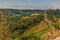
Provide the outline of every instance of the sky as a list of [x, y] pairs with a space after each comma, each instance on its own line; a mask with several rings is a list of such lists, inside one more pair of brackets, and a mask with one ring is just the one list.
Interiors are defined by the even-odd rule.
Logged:
[[58, 9], [56, 8], [60, 9], [60, 0], [0, 0], [0, 8], [6, 8], [10, 9], [8, 8], [13, 9]]

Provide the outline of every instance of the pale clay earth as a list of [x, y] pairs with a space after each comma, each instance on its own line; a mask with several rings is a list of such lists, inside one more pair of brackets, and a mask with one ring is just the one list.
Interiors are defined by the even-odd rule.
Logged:
[[60, 40], [60, 35], [59, 37], [57, 37], [53, 40]]

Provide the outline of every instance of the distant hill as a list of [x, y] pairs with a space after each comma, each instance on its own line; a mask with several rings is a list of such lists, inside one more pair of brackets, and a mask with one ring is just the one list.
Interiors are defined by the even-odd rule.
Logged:
[[16, 14], [20, 14], [24, 16], [32, 14], [37, 13], [39, 14], [43, 12], [45, 10], [25, 10], [13, 9], [0, 9], [0, 11], [4, 12], [5, 13], [10, 15], [15, 13]]

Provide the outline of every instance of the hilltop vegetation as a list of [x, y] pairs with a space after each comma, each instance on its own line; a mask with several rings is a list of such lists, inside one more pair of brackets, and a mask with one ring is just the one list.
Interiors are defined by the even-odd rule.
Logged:
[[[0, 9], [0, 40], [53, 40], [57, 36], [60, 35], [59, 33], [60, 33], [60, 20], [59, 19], [60, 19], [60, 12], [59, 12], [60, 10], [58, 9], [57, 10], [17, 10], [17, 9]], [[58, 31], [58, 32], [57, 31]], [[56, 32], [57, 32], [57, 33]], [[55, 33], [55, 34], [54, 33]], [[56, 35], [55, 35], [56, 34]]]

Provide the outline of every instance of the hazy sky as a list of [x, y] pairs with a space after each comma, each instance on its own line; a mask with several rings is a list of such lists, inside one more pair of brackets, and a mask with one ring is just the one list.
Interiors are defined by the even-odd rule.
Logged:
[[53, 9], [60, 8], [60, 0], [0, 0], [0, 8], [7, 8], [20, 9], [51, 9], [52, 8]]

